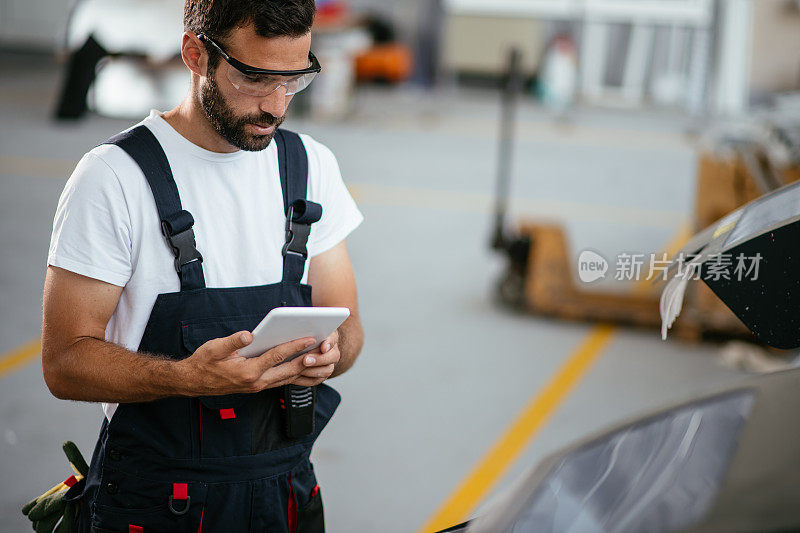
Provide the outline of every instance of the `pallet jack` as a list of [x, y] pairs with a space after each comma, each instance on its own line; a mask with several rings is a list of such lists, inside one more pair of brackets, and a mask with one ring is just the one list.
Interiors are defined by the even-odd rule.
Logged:
[[516, 231], [509, 229], [506, 221], [509, 203], [516, 111], [523, 84], [519, 49], [512, 48], [508, 54], [507, 66], [502, 92], [502, 107], [498, 156], [498, 168], [494, 208], [494, 226], [490, 247], [508, 257], [508, 267], [496, 286], [500, 301], [513, 307], [539, 314], [574, 320], [607, 321], [651, 327], [660, 325], [658, 294], [654, 292], [634, 292], [626, 294], [582, 290], [576, 285], [564, 230], [559, 225], [550, 223], [522, 222]]

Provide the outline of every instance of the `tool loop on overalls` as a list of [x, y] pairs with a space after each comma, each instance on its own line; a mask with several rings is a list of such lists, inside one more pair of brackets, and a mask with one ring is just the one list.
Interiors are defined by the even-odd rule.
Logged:
[[186, 497], [184, 508], [180, 510], [176, 510], [173, 505], [174, 497], [170, 495], [169, 502], [169, 510], [175, 515], [179, 516], [187, 513], [190, 507], [190, 503], [191, 497], [189, 496]]
[[[184, 483], [173, 483], [173, 493], [169, 499], [169, 510], [175, 515], [179, 516], [187, 513], [190, 507], [190, 502], [191, 498], [188, 494], [188, 484]], [[176, 510], [174, 506], [174, 500], [185, 501], [184, 507], [180, 510]]]

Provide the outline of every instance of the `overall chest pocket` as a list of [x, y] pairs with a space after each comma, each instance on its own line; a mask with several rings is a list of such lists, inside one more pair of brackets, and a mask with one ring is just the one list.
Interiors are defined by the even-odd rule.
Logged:
[[[200, 397], [197, 407], [199, 447], [201, 457], [227, 457], [251, 454], [251, 404], [255, 395], [243, 393], [217, 396], [208, 396]], [[181, 321], [182, 342], [189, 355], [209, 340], [228, 336], [239, 331], [247, 330], [251, 331], [260, 321], [265, 314], [218, 317]]]

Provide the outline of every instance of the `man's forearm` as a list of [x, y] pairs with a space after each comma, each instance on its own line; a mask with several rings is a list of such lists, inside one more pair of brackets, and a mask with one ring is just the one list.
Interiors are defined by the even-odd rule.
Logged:
[[363, 329], [359, 317], [350, 317], [339, 329], [339, 348], [341, 356], [339, 361], [335, 366], [331, 377], [335, 377], [345, 372], [351, 368], [355, 362], [362, 348], [364, 339]]
[[175, 361], [162, 357], [134, 352], [114, 344], [90, 337], [80, 338], [57, 354], [50, 354], [43, 350], [43, 367], [45, 380], [52, 393], [58, 398], [83, 401], [122, 403], [153, 400], [170, 396], [190, 394], [182, 366]]

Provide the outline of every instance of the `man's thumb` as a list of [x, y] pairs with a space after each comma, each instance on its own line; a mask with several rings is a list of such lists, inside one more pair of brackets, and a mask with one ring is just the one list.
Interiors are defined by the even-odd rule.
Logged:
[[229, 336], [218, 339], [220, 343], [218, 348], [221, 354], [227, 355], [251, 343], [253, 338], [251, 333], [247, 331], [240, 331]]

